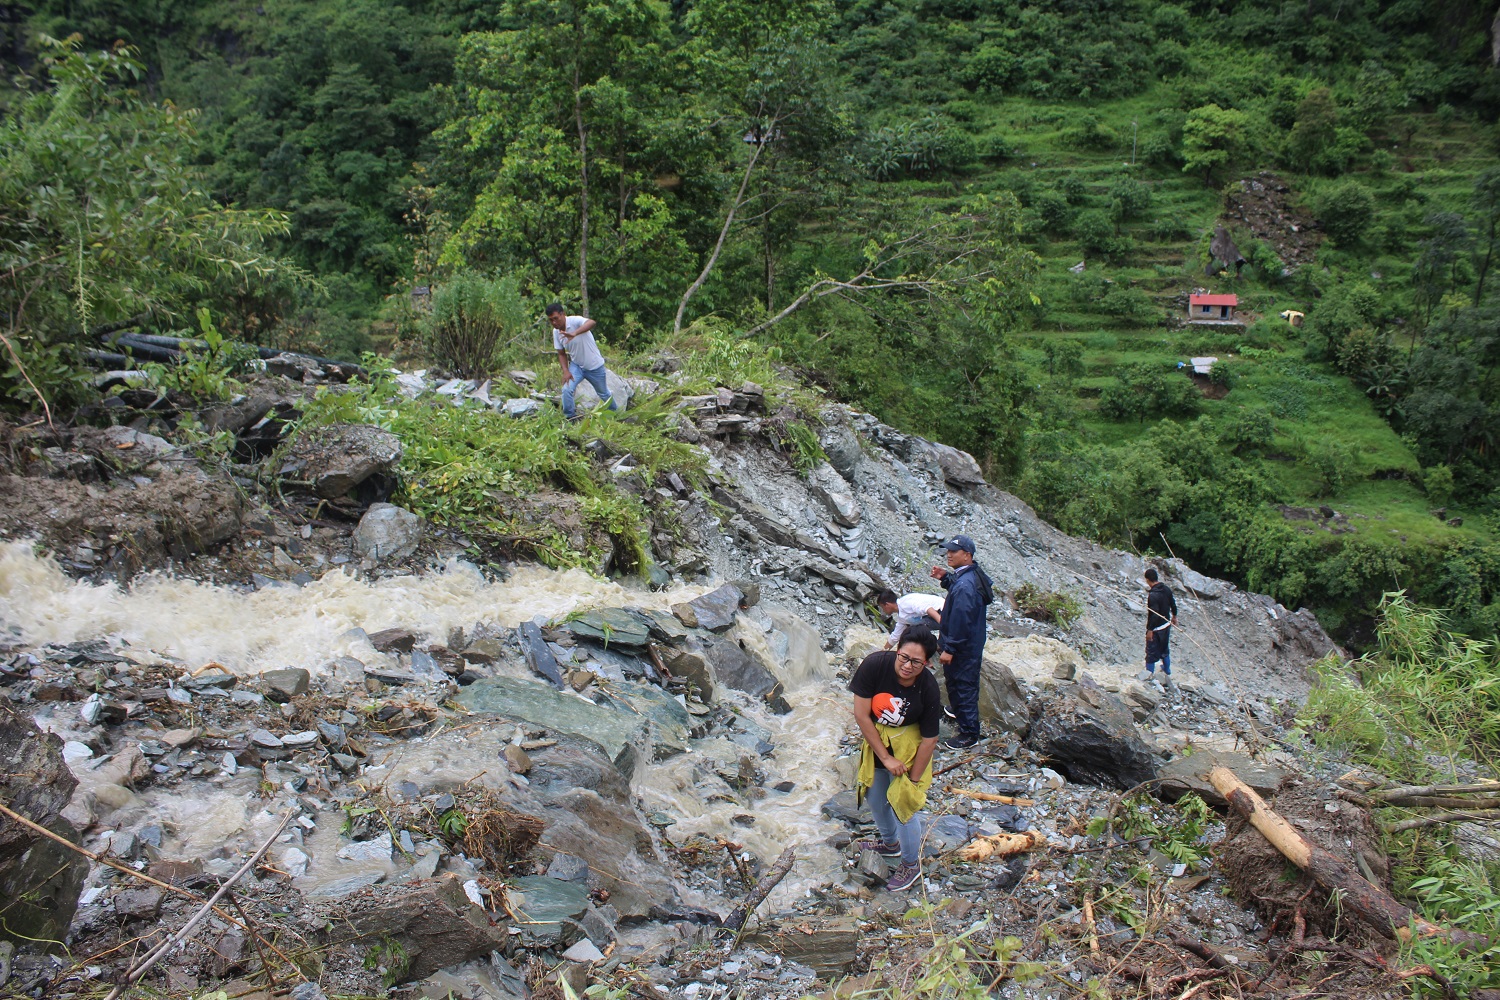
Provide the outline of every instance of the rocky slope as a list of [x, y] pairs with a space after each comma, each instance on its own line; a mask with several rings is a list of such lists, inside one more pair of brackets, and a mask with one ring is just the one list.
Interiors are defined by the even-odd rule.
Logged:
[[[82, 994], [127, 975], [126, 940], [176, 930], [214, 887], [239, 872], [237, 909], [216, 911], [189, 943], [146, 976], [164, 989], [187, 992], [221, 982], [235, 994], [302, 984], [297, 1000], [398, 990], [501, 1000], [602, 981], [652, 997], [799, 996], [826, 976], [912, 968], [940, 928], [995, 914], [985, 937], [1024, 936], [1026, 957], [1076, 979], [1069, 926], [1101, 936], [1105, 955], [1132, 951], [1147, 920], [1186, 920], [1191, 932], [1258, 964], [1269, 957], [1250, 937], [1264, 919], [1225, 900], [1219, 867], [1204, 856], [1223, 831], [1213, 822], [1187, 836], [1195, 861], [1145, 855], [1124, 826], [1087, 833], [1090, 817], [1118, 814], [1119, 792], [1153, 775], [1174, 795], [1200, 789], [1204, 761], [1229, 761], [1268, 792], [1300, 762], [1283, 748], [1281, 705], [1306, 690], [1305, 666], [1334, 647], [1309, 615], [1162, 562], [1182, 606], [1177, 693], [1135, 682], [1141, 560], [1058, 534], [1012, 497], [985, 484], [971, 458], [836, 406], [823, 412], [824, 464], [801, 476], [775, 444], [755, 386], [683, 401], [677, 433], [706, 450], [708, 477], [633, 483], [653, 510], [652, 550], [673, 575], [649, 588], [519, 565], [489, 578], [459, 560], [468, 540], [386, 503], [404, 444], [375, 427], [328, 427], [264, 462], [315, 376], [298, 383], [267, 376], [223, 418], [252, 464], [200, 466], [149, 413], [108, 431], [12, 429], [3, 533], [42, 540], [54, 563], [15, 543], [0, 552], [0, 618], [9, 629], [0, 661], [0, 749], [26, 773], [56, 775], [54, 796], [4, 798], [95, 854], [85, 872], [76, 855], [5, 818], [0, 824], [0, 874], [19, 896], [56, 900], [30, 912], [21, 954], [0, 967], [25, 993]], [[881, 639], [866, 605], [877, 586], [926, 590], [936, 540], [969, 533], [999, 589], [1029, 583], [1076, 597], [1084, 613], [1066, 631], [1025, 617], [999, 598], [983, 696], [993, 735], [978, 755], [939, 761], [950, 773], [932, 801], [924, 898], [954, 900], [918, 934], [902, 916], [912, 899], [883, 892], [883, 860], [844, 852], [868, 824], [847, 793], [855, 741], [843, 687], [850, 665]], [[794, 871], [761, 908], [759, 930], [731, 954], [721, 921], [784, 847], [794, 847]], [[1030, 828], [1044, 848], [1026, 856], [965, 863], [952, 853], [973, 838]], [[1135, 878], [1137, 886], [1084, 928], [1081, 902]], [[409, 378], [406, 390], [486, 397], [481, 388]], [[44, 953], [34, 939], [66, 940], [77, 962]], [[493, 419], [549, 419], [503, 400]], [[1020, 799], [1004, 807], [947, 788]], [[1323, 774], [1309, 801], [1332, 801]], [[116, 584], [151, 566], [172, 572]], [[1181, 822], [1163, 805], [1159, 830]], [[630, 456], [599, 455], [618, 470]]]

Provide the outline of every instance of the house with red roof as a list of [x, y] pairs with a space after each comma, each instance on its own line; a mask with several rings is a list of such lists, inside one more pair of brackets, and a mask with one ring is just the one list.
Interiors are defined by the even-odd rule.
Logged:
[[1189, 323], [1236, 323], [1240, 322], [1234, 315], [1239, 301], [1236, 294], [1222, 294], [1194, 293], [1189, 296], [1188, 314], [1187, 318]]

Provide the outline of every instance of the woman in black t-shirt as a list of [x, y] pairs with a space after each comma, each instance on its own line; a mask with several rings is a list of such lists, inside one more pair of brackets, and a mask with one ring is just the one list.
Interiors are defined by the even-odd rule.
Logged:
[[[939, 733], [941, 703], [937, 681], [927, 667], [938, 646], [935, 637], [926, 631], [907, 635], [896, 650], [871, 652], [860, 664], [850, 682], [856, 724], [874, 756], [874, 777], [867, 795], [880, 840], [860, 842], [857, 848], [903, 860], [886, 886], [893, 891], [909, 888], [920, 876], [921, 812], [915, 812], [902, 824], [887, 798], [893, 777], [904, 776], [917, 783], [929, 769]], [[906, 761], [898, 759], [876, 728], [876, 724], [915, 730], [905, 735], [908, 743], [919, 737], [914, 756]]]

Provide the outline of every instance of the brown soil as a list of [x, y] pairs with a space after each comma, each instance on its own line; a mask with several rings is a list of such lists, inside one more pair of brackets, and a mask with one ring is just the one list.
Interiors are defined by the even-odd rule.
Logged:
[[[1365, 943], [1384, 940], [1346, 912], [1340, 913], [1330, 899], [1329, 893], [1284, 857], [1263, 835], [1239, 816], [1232, 814], [1226, 823], [1226, 835], [1218, 850], [1217, 865], [1230, 883], [1236, 898], [1257, 910], [1271, 928], [1290, 929], [1295, 911], [1302, 910], [1309, 931]], [[1311, 842], [1358, 866], [1361, 857], [1377, 885], [1388, 888], [1389, 869], [1369, 812], [1349, 802], [1327, 796], [1327, 789], [1288, 778], [1268, 804]]]
[[1271, 171], [1261, 171], [1252, 176], [1244, 178], [1225, 197], [1224, 221], [1226, 226], [1240, 234], [1247, 231], [1256, 239], [1270, 246], [1278, 255], [1289, 272], [1313, 261], [1322, 236], [1315, 221], [1294, 206], [1294, 196], [1289, 184]]
[[106, 569], [124, 577], [162, 563], [168, 558], [182, 559], [216, 545], [238, 534], [242, 499], [234, 484], [224, 477], [189, 468], [162, 470], [155, 478], [117, 479], [110, 485], [88, 484], [69, 479], [49, 479], [0, 474], [0, 538], [36, 538], [79, 571]]

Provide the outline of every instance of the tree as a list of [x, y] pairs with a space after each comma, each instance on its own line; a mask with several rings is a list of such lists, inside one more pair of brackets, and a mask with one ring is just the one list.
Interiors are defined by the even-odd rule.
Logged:
[[657, 180], [699, 168], [707, 148], [704, 123], [692, 98], [694, 65], [678, 59], [667, 6], [659, 0], [576, 0], [556, 4], [539, 0], [509, 0], [501, 14], [512, 30], [468, 34], [460, 42], [447, 122], [437, 132], [441, 153], [437, 168], [445, 208], [460, 220], [441, 257], [444, 266], [523, 272], [550, 294], [571, 289], [588, 312], [602, 280], [609, 289], [605, 317], [616, 321], [631, 313], [661, 313], [658, 280], [682, 267], [686, 253], [680, 210], [682, 195]]
[[1463, 216], [1450, 212], [1430, 212], [1424, 221], [1432, 230], [1432, 235], [1419, 243], [1419, 253], [1411, 271], [1415, 303], [1421, 311], [1424, 326], [1430, 323], [1435, 309], [1445, 296], [1456, 289], [1460, 280], [1466, 250], [1471, 246], [1471, 235]]
[[[209, 197], [194, 166], [199, 142], [192, 113], [149, 101], [128, 87], [145, 73], [131, 49], [84, 53], [76, 41], [48, 41], [44, 61], [49, 85], [24, 95], [0, 124], [0, 313], [8, 328], [4, 335], [16, 375], [24, 378], [29, 357], [34, 366], [53, 367], [68, 348], [93, 343], [100, 333], [154, 313], [168, 318], [185, 314], [194, 303], [242, 291], [275, 276], [301, 272], [263, 250], [262, 240], [287, 232], [287, 218], [279, 212], [226, 209]], [[47, 401], [34, 384], [28, 390]]]
[[682, 293], [674, 318], [674, 333], [681, 330], [689, 304], [710, 278], [742, 213], [752, 204], [761, 220], [767, 280], [767, 311], [774, 307], [772, 223], [785, 207], [801, 202], [809, 181], [821, 174], [836, 147], [852, 138], [853, 131], [827, 68], [833, 56], [817, 31], [824, 13], [820, 4], [789, 1], [779, 3], [727, 2], [696, 7], [689, 23], [699, 32], [708, 85], [720, 120], [729, 126], [718, 133], [732, 151], [721, 152], [720, 163], [732, 168], [736, 181], [715, 240], [695, 278]]
[[1341, 246], [1359, 242], [1364, 236], [1374, 218], [1375, 207], [1374, 198], [1368, 188], [1353, 180], [1344, 180], [1323, 189], [1313, 199], [1313, 212], [1329, 236]]
[[1295, 122], [1287, 138], [1285, 150], [1287, 164], [1297, 169], [1312, 172], [1327, 168], [1327, 153], [1337, 146], [1338, 107], [1329, 88], [1319, 87], [1310, 92], [1297, 106]]
[[1012, 196], [995, 199], [978, 198], [965, 213], [953, 214], [925, 211], [912, 218], [891, 220], [867, 237], [860, 250], [859, 259], [843, 277], [817, 273], [801, 294], [782, 309], [745, 332], [749, 337], [760, 333], [806, 307], [834, 294], [853, 301], [874, 292], [927, 299], [964, 299], [983, 306], [984, 319], [998, 332], [1012, 322], [1024, 303], [1036, 301], [1032, 288], [1038, 265], [1037, 257], [1014, 243], [1019, 207]]
[[1471, 205], [1474, 216], [1473, 262], [1477, 280], [1473, 300], [1474, 305], [1482, 305], [1485, 281], [1500, 246], [1500, 166], [1485, 171], [1476, 180]]
[[1250, 144], [1250, 119], [1246, 113], [1235, 109], [1225, 109], [1213, 103], [1190, 110], [1183, 126], [1184, 172], [1194, 173], [1202, 170], [1205, 182], [1211, 185], [1216, 171], [1230, 166], [1238, 160]]

